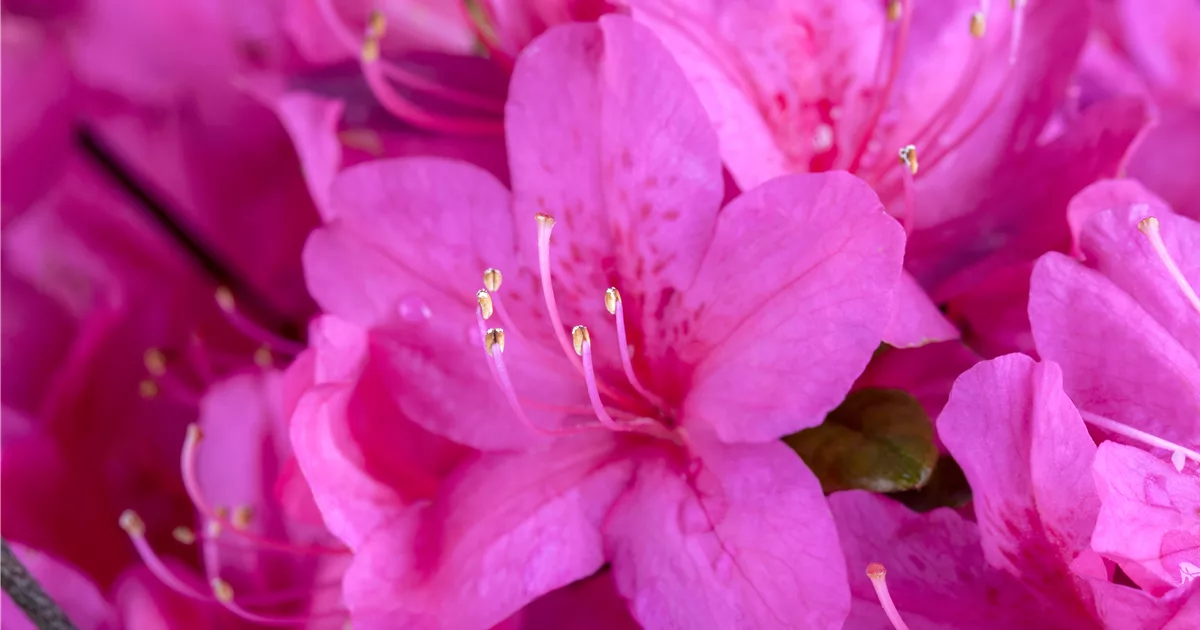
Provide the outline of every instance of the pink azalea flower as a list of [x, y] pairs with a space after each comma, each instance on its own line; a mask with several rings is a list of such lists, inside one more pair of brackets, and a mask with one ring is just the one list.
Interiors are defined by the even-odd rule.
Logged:
[[[444, 480], [431, 500], [383, 519], [358, 546], [346, 580], [346, 596], [356, 627], [488, 628], [545, 593], [592, 575], [606, 563], [633, 616], [646, 627], [838, 627], [847, 612], [847, 594], [835, 532], [815, 477], [777, 437], [817, 424], [840, 401], [879, 343], [900, 271], [904, 235], [865, 184], [843, 173], [786, 177], [746, 192], [723, 209], [717, 140], [693, 91], [654, 35], [624, 18], [609, 16], [594, 25], [558, 26], [525, 50], [514, 73], [506, 116], [513, 194], [476, 167], [433, 159], [382, 161], [358, 166], [339, 176], [331, 197], [337, 220], [311, 237], [305, 257], [310, 288], [325, 310], [372, 331], [388, 348], [381, 361], [389, 393], [403, 414], [429, 431], [481, 450]], [[320, 497], [328, 522], [374, 518]], [[563, 323], [587, 322], [569, 334]]]
[[[1063, 236], [1062, 223], [1045, 217], [1059, 214], [1071, 195], [1103, 173], [1115, 174], [1116, 163], [1145, 121], [1135, 104], [1114, 104], [1071, 126], [1070, 137], [1040, 148], [1035, 142], [1062, 98], [1087, 31], [1088, 1], [1016, 3], [1014, 10], [1000, 3], [957, 2], [933, 7], [906, 0], [887, 2], [633, 2], [634, 16], [655, 28], [689, 75], [721, 137], [722, 155], [739, 184], [746, 187], [782, 173], [847, 169], [869, 181], [895, 216], [903, 216], [910, 238], [905, 266], [941, 303], [969, 289], [977, 280], [948, 292], [940, 286], [962, 269], [1002, 252], [1006, 257], [1039, 255]], [[891, 330], [885, 340], [905, 346], [954, 337], [953, 329], [932, 312], [923, 325], [925, 335]], [[928, 300], [918, 292], [902, 301], [897, 314], [928, 311]], [[916, 150], [898, 159], [896, 151], [911, 144]], [[1030, 233], [1052, 231], [1050, 244]]]
[[1170, 442], [1169, 453], [1200, 445], [1200, 427], [1194, 410], [1198, 404], [1194, 385], [1200, 381], [1197, 353], [1200, 349], [1200, 300], [1196, 300], [1193, 287], [1200, 283], [1200, 261], [1192, 244], [1200, 235], [1200, 225], [1176, 214], [1133, 181], [1100, 182], [1082, 193], [1071, 221], [1080, 228], [1076, 247], [1085, 260], [1081, 263], [1059, 254], [1047, 254], [1037, 263], [1032, 280], [1029, 312], [1039, 354], [1062, 365], [1066, 390], [1088, 419], [1108, 433], [1135, 435], [1144, 432]]
[[[882, 497], [848, 492], [830, 497], [850, 569], [861, 571], [869, 562], [884, 564], [888, 577], [874, 576], [875, 590], [863, 578], [851, 584], [855, 594], [852, 627], [887, 628], [886, 612], [900, 617], [913, 628], [1003, 628], [1028, 625], [1070, 628], [1187, 628], [1200, 621], [1200, 608], [1190, 586], [1163, 593], [1141, 590], [1116, 577], [1105, 559], [1115, 559], [1105, 540], [1119, 543], [1121, 550], [1131, 551], [1147, 530], [1136, 522], [1116, 523], [1111, 512], [1129, 508], [1109, 492], [1098, 491], [1091, 472], [1094, 460], [1098, 474], [1107, 469], [1082, 417], [1063, 390], [1063, 373], [1053, 362], [1039, 363], [1020, 355], [1009, 355], [974, 366], [960, 377], [938, 422], [939, 435], [965, 472], [973, 490], [975, 523], [945, 508], [918, 516]], [[875, 591], [888, 595], [882, 608], [873, 602]], [[1099, 450], [1128, 448], [1106, 442]]]

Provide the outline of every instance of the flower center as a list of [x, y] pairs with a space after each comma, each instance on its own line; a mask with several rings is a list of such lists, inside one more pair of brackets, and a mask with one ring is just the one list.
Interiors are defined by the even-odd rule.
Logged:
[[[622, 296], [616, 287], [607, 288], [603, 297], [606, 308], [614, 317], [621, 365], [628, 388], [610, 385], [599, 378], [595, 369], [590, 330], [584, 325], [575, 326], [569, 335], [560, 317], [552, 280], [550, 253], [550, 239], [555, 220], [550, 215], [538, 213], [536, 217], [538, 233], [538, 261], [542, 295], [557, 342], [563, 355], [579, 374], [587, 391], [590, 407], [555, 407], [524, 400], [516, 392], [503, 356], [508, 332], [522, 343], [527, 342], [504, 307], [500, 295], [503, 275], [495, 268], [486, 270], [483, 276], [485, 288], [477, 291], [477, 321], [491, 373], [516, 415], [528, 428], [541, 435], [559, 435], [594, 430], [640, 433], [678, 442], [666, 401], [641, 383], [636, 374], [630, 354]], [[562, 428], [546, 428], [536, 424], [525, 410], [526, 406], [591, 416], [596, 420]], [[489, 327], [485, 322], [496, 315], [504, 327]]]

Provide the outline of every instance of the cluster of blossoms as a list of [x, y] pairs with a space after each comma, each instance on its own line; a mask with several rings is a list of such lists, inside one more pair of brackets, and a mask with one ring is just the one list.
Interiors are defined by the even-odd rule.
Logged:
[[155, 630], [280, 627], [371, 630], [1060, 628], [1162, 630], [1200, 629], [1200, 175], [1200, 1], [1164, 0], [4, 0], [3, 15], [2, 275], [4, 627]]

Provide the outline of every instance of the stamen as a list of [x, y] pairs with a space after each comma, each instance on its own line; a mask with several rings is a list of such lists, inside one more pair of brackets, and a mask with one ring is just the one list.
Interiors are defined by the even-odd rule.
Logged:
[[305, 349], [304, 345], [292, 340], [279, 336], [256, 323], [239, 311], [233, 293], [228, 287], [220, 286], [215, 293], [215, 300], [229, 323], [242, 334], [249, 338], [273, 349], [280, 354], [291, 356], [298, 355]]
[[1026, 0], [1010, 0], [1010, 6], [1014, 13], [1012, 20], [1011, 31], [1010, 51], [1008, 60], [1010, 65], [1015, 63], [1016, 59], [1022, 40], [1025, 17], [1025, 12]]
[[235, 530], [244, 530], [249, 527], [253, 515], [252, 508], [248, 505], [239, 505], [233, 509], [232, 514], [231, 522]]
[[565, 328], [560, 317], [552, 285], [549, 242], [551, 234], [555, 221], [552, 216], [538, 212], [535, 216], [538, 230], [538, 247], [539, 269], [543, 295], [553, 329], [563, 352], [571, 363], [582, 372], [583, 368], [576, 356], [572, 352], [573, 343], [566, 337]]
[[867, 575], [871, 580], [874, 588], [886, 615], [896, 630], [908, 630], [908, 627], [903, 620], [891, 597], [886, 584], [886, 568], [880, 563], [870, 563], [866, 570]]
[[640, 383], [634, 371], [629, 353], [629, 346], [624, 322], [623, 305], [619, 291], [615, 287], [611, 287], [605, 291], [605, 306], [609, 313], [615, 316], [620, 356], [626, 377], [634, 389], [642, 396], [661, 409], [664, 405], [662, 399], [651, 392]]
[[172, 531], [172, 535], [175, 540], [185, 545], [191, 545], [195, 543], [196, 539], [196, 535], [190, 528], [183, 526], [178, 526]]
[[235, 594], [231, 585], [220, 577], [215, 577], [210, 580], [210, 585], [217, 602], [234, 614], [246, 620], [260, 624], [274, 626], [292, 626], [305, 625], [315, 620], [327, 617], [345, 615], [345, 611], [336, 610], [318, 614], [292, 617], [260, 614], [248, 610], [235, 601]]
[[220, 506], [214, 507], [207, 500], [200, 487], [197, 465], [199, 443], [203, 440], [203, 434], [199, 426], [193, 423], [188, 426], [185, 442], [181, 454], [181, 474], [187, 494], [206, 521], [210, 537], [219, 536], [223, 528], [234, 529], [237, 537], [266, 549], [301, 555], [341, 555], [349, 553], [348, 549], [315, 544], [306, 546], [302, 546], [263, 537], [248, 531], [237, 530], [228, 517], [228, 510]]
[[1172, 462], [1178, 470], [1182, 471], [1184, 460], [1189, 459], [1200, 464], [1200, 453], [1154, 435], [1088, 411], [1080, 410], [1082, 419], [1088, 423], [1111, 432], [1150, 446], [1164, 449], [1172, 452]]
[[485, 288], [490, 292], [494, 293], [498, 291], [502, 285], [503, 277], [501, 271], [495, 268], [490, 268], [485, 270], [483, 278]]
[[903, 8], [901, 0], [889, 0], [887, 7], [887, 19], [891, 22], [895, 22], [901, 18]]
[[144, 379], [139, 382], [139, 393], [142, 398], [149, 400], [157, 397], [159, 393], [159, 386], [153, 381], [148, 379]]
[[270, 348], [264, 345], [256, 349], [253, 355], [253, 359], [256, 365], [263, 369], [269, 369], [274, 366], [274, 358]]
[[486, 351], [488, 352], [489, 356], [493, 355], [495, 346], [498, 346], [501, 353], [504, 349], [504, 343], [505, 339], [503, 329], [499, 328], [490, 328], [486, 333], [484, 338]]
[[985, 56], [985, 44], [981, 41], [986, 27], [986, 17], [988, 9], [988, 0], [983, 0], [978, 11], [971, 16], [970, 31], [974, 37], [969, 60], [963, 71], [959, 76], [954, 90], [935, 112], [914, 135], [914, 144], [933, 145], [935, 140], [945, 134], [956, 119], [972, 90], [980, 73]]
[[1138, 223], [1138, 228], [1148, 239], [1154, 251], [1166, 269], [1172, 279], [1182, 292], [1184, 296], [1195, 310], [1200, 314], [1200, 298], [1180, 269], [1167, 248], [1161, 236], [1160, 223], [1156, 217], [1151, 216], [1143, 219]]
[[916, 147], [912, 145], [908, 145], [899, 150], [900, 161], [908, 167], [901, 170], [903, 184], [905, 204], [905, 211], [903, 225], [906, 235], [911, 235], [915, 229], [915, 213], [916, 209], [915, 198], [915, 184], [914, 177], [919, 169]]
[[596, 416], [602, 425], [613, 431], [629, 431], [633, 428], [618, 423], [607, 413], [600, 399], [593, 368], [590, 337], [586, 327], [580, 325], [573, 329], [573, 337], [576, 341], [575, 346], [579, 355], [583, 358], [584, 375], [590, 401]]
[[127, 533], [139, 556], [151, 573], [167, 586], [180, 594], [195, 600], [206, 602], [211, 601], [208, 597], [189, 586], [179, 578], [174, 573], [157, 554], [145, 539], [145, 524], [134, 510], [124, 510], [119, 519], [119, 524]]
[[147, 371], [152, 377], [161, 377], [166, 371], [166, 358], [163, 352], [156, 348], [148, 348], [144, 354], [144, 364]]
[[986, 14], [980, 10], [971, 15], [969, 29], [972, 36], [977, 39], [982, 39], [986, 33]]
[[492, 300], [486, 289], [477, 292], [477, 300], [482, 317], [486, 320], [492, 316], [494, 309]]
[[[876, 96], [874, 106], [866, 123], [863, 127], [862, 136], [854, 153], [847, 170], [852, 173], [857, 171], [881, 117], [888, 104], [891, 92], [898, 76], [903, 56], [906, 49], [913, 18], [913, 5], [915, 0], [896, 0], [904, 3], [897, 33], [894, 39], [894, 44], [889, 68], [888, 77], [883, 87]], [[889, 5], [889, 14], [891, 9]]]

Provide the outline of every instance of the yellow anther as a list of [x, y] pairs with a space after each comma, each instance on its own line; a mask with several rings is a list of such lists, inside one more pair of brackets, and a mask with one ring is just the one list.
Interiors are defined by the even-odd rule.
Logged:
[[264, 345], [256, 349], [253, 355], [253, 360], [258, 367], [265, 369], [272, 367], [274, 364], [274, 359], [270, 348]]
[[978, 39], [984, 37], [986, 30], [986, 15], [981, 12], [974, 12], [970, 19], [970, 32], [972, 36]]
[[144, 354], [144, 364], [148, 373], [155, 377], [160, 377], [164, 375], [166, 371], [166, 358], [163, 352], [156, 348], [148, 348]]
[[536, 213], [535, 218], [540, 226], [543, 226], [547, 228], [552, 228], [555, 223], [555, 219], [550, 214], [540, 213]]
[[182, 544], [187, 545], [194, 544], [196, 537], [194, 532], [190, 528], [183, 526], [178, 526], [171, 532], [174, 539]]
[[367, 26], [367, 38], [380, 39], [385, 35], [387, 23], [386, 17], [381, 11], [373, 10], [370, 14]]
[[913, 175], [917, 174], [919, 169], [917, 153], [917, 148], [913, 145], [908, 145], [900, 149], [899, 154], [900, 161], [905, 164]]
[[204, 438], [203, 432], [197, 424], [191, 422], [186, 429], [186, 441], [193, 443], [198, 443]]
[[477, 299], [481, 312], [482, 317], [486, 320], [490, 318], [494, 310], [493, 302], [487, 290], [481, 290], [477, 292]]
[[902, 15], [903, 6], [901, 0], [890, 0], [887, 5], [887, 19], [893, 22], [898, 21]]
[[124, 510], [119, 518], [119, 523], [122, 529], [127, 532], [130, 536], [141, 537], [145, 534], [145, 526], [143, 521], [135, 511], [131, 510]]
[[490, 292], [497, 292], [501, 285], [503, 280], [502, 272], [495, 268], [490, 268], [485, 270], [483, 278], [485, 288]]
[[1138, 222], [1138, 229], [1145, 234], [1159, 231], [1159, 222], [1157, 218], [1152, 216], [1149, 216]]
[[252, 508], [247, 505], [239, 505], [232, 510], [231, 519], [231, 523], [236, 530], [245, 530], [250, 524], [252, 517]]
[[210, 582], [214, 596], [222, 603], [228, 603], [232, 601], [234, 597], [234, 592], [230, 584], [224, 580], [219, 578], [213, 578]]
[[581, 325], [578, 325], [573, 328], [572, 333], [574, 348], [577, 354], [581, 356], [583, 355], [583, 344], [586, 342], [590, 344], [590, 334], [585, 326]]
[[606, 308], [610, 314], [616, 314], [616, 309], [621, 300], [620, 292], [614, 287], [609, 287], [605, 293], [605, 304]]
[[232, 313], [236, 308], [236, 302], [232, 290], [225, 286], [219, 286], [215, 293], [215, 299], [219, 307], [226, 312]]
[[503, 328], [490, 328], [485, 334], [484, 340], [485, 342], [485, 347], [489, 355], [492, 355], [494, 346], [498, 346], [501, 352], [503, 352], [505, 345]]
[[363, 62], [370, 63], [376, 62], [380, 56], [380, 45], [378, 39], [372, 38], [367, 38], [363, 43], [361, 54], [361, 58]]
[[144, 399], [152, 399], [158, 396], [159, 390], [157, 383], [149, 379], [145, 379], [139, 382], [139, 394]]

